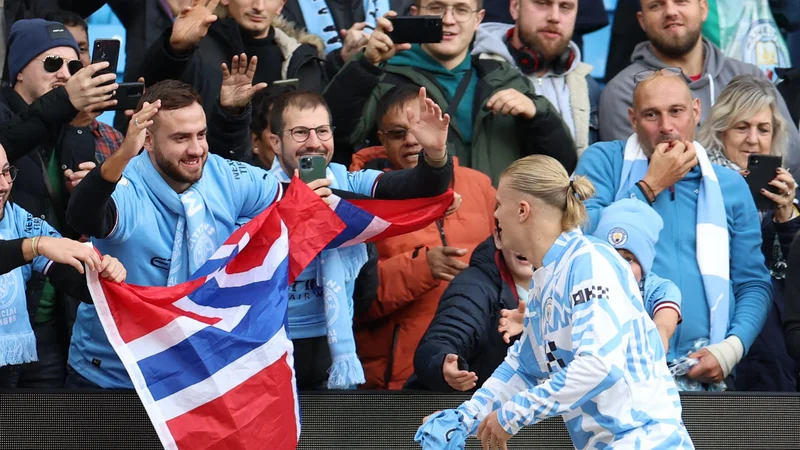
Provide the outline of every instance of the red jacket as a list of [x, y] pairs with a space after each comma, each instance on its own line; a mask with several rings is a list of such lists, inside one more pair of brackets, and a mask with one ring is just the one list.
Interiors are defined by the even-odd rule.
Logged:
[[[413, 360], [416, 349], [437, 309], [440, 297], [449, 283], [433, 278], [427, 262], [427, 249], [443, 245], [445, 239], [448, 246], [468, 249], [469, 253], [460, 259], [467, 264], [475, 247], [491, 235], [494, 226], [495, 191], [488, 176], [472, 169], [460, 167], [454, 158], [453, 190], [462, 196], [462, 203], [457, 212], [417, 232], [384, 240], [376, 243], [380, 258], [378, 263], [379, 279], [378, 297], [368, 311], [355, 319], [355, 331], [358, 353], [366, 375], [365, 389], [401, 389], [413, 372]], [[369, 147], [354, 154], [350, 171], [360, 170], [369, 165], [385, 166], [386, 153], [384, 147]]]

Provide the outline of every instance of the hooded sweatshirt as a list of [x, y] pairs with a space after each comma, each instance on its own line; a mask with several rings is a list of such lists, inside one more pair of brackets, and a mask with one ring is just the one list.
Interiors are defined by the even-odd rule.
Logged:
[[[653, 53], [649, 42], [642, 42], [636, 46], [631, 58], [632, 64], [615, 76], [606, 86], [600, 98], [599, 114], [601, 119], [600, 128], [600, 138], [603, 141], [625, 140], [633, 133], [627, 112], [633, 101], [634, 75], [640, 71], [661, 69], [668, 66]], [[703, 38], [705, 60], [702, 75], [696, 82], [686, 77], [694, 98], [699, 99], [701, 104], [701, 123], [706, 120], [717, 98], [733, 77], [745, 74], [750, 74], [763, 79], [764, 74], [757, 66], [726, 57], [718, 48]], [[796, 171], [800, 170], [800, 135], [796, 127], [788, 127], [790, 135], [788, 147], [784, 153], [784, 166]], [[780, 110], [786, 120], [792, 122], [791, 116], [782, 97], [778, 96]]]
[[[535, 74], [524, 74], [531, 82], [537, 94], [542, 95], [553, 105], [562, 117], [570, 132], [580, 152], [596, 140], [597, 109], [601, 88], [591, 76], [592, 66], [582, 62], [580, 50], [576, 44], [570, 41], [569, 46], [574, 55], [572, 63], [565, 73], [559, 74], [549, 71], [540, 77]], [[503, 23], [484, 23], [479, 26], [472, 55], [491, 54], [497, 55], [513, 66], [518, 67], [517, 61], [508, 48], [507, 32], [515, 26]], [[594, 136], [589, 136], [589, 126], [595, 128]], [[576, 130], [580, 131], [582, 140], [576, 135]]]
[[[450, 71], [423, 50], [419, 44], [414, 44], [409, 51], [400, 52], [386, 63], [393, 65], [414, 67], [433, 73], [437, 82], [446, 92], [448, 99], [452, 99], [462, 79], [472, 68], [472, 59], [468, 56], [457, 66]], [[458, 106], [454, 117], [457, 128], [461, 132], [464, 143], [471, 143], [473, 132], [473, 103], [479, 78], [473, 74]]]

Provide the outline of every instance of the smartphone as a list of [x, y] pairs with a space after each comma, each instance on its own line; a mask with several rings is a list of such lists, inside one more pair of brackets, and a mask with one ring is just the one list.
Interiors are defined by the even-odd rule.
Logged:
[[442, 18], [437, 16], [401, 16], [388, 19], [392, 22], [393, 31], [387, 34], [395, 44], [404, 43], [437, 43], [443, 41], [443, 35]]
[[104, 111], [117, 111], [132, 110], [136, 109], [141, 98], [144, 92], [144, 83], [138, 82], [129, 82], [127, 83], [121, 83], [112, 98], [117, 100], [117, 104], [111, 107], [104, 109]]
[[[109, 66], [105, 69], [96, 72], [94, 77], [109, 73], [116, 74], [120, 48], [120, 41], [115, 39], [97, 39], [95, 41], [92, 56], [92, 64], [104, 61], [109, 62]], [[105, 84], [110, 84], [113, 82], [103, 83]]]
[[287, 87], [293, 90], [299, 90], [299, 79], [295, 78], [291, 78], [293, 79], [277, 80], [272, 82], [272, 86], [277, 88], [280, 87]]
[[778, 156], [755, 154], [750, 154], [748, 158], [748, 173], [746, 180], [758, 210], [768, 210], [774, 207], [774, 203], [761, 193], [761, 189], [766, 189], [771, 193], [779, 194], [779, 189], [768, 184], [776, 177], [776, 170], [782, 165], [782, 158]]
[[325, 157], [320, 155], [313, 155], [311, 156], [301, 156], [299, 162], [299, 178], [305, 183], [326, 178], [327, 161]]

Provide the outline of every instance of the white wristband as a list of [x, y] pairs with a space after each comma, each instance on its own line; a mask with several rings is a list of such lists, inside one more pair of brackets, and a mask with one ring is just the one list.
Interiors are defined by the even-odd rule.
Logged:
[[706, 348], [718, 361], [723, 371], [724, 377], [728, 377], [736, 365], [742, 358], [744, 354], [744, 348], [740, 339], [736, 335], [731, 335], [720, 343], [707, 346]]

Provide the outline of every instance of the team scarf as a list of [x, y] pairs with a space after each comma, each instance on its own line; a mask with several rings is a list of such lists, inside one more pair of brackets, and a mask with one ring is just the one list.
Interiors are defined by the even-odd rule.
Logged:
[[[710, 345], [723, 341], [729, 328], [730, 296], [730, 273], [729, 240], [727, 225], [727, 218], [720, 186], [715, 172], [705, 149], [695, 140], [694, 145], [702, 177], [699, 188], [696, 221], [696, 246], [697, 260], [710, 313], [710, 330], [709, 335]], [[619, 189], [616, 194], [615, 201], [626, 197], [635, 184], [646, 175], [649, 162], [640, 145], [637, 137], [634, 133], [626, 142]]]
[[[299, 3], [306, 26], [309, 32], [322, 38], [325, 45], [325, 50], [326, 54], [342, 47], [342, 38], [334, 22], [328, 6], [325, 0], [302, 0], [297, 3]], [[371, 26], [373, 30], [376, 26], [377, 18], [386, 14], [390, 9], [389, 0], [363, 0], [363, 8], [366, 24]]]
[[[38, 361], [35, 336], [30, 322], [27, 308], [26, 283], [23, 274], [23, 267], [18, 267], [13, 270], [4, 274], [0, 275], [0, 313], [4, 313], [0, 319], [0, 367]], [[18, 217], [15, 213], [16, 206], [11, 202], [7, 201], [4, 208], [4, 215], [0, 223], [0, 239], [11, 240], [21, 237], [19, 231], [24, 225], [17, 222]]]
[[206, 189], [216, 189], [215, 185], [208, 175], [203, 177], [181, 194], [176, 193], [156, 170], [148, 153], [144, 153], [135, 158], [135, 173], [140, 175], [143, 181], [140, 185], [144, 186], [152, 198], [178, 216], [170, 264], [167, 286], [172, 286], [188, 280], [209, 258], [215, 250], [218, 243], [215, 220], [206, 202], [203, 194]]
[[[334, 249], [323, 250], [320, 254], [309, 266], [312, 270], [316, 270], [318, 286], [322, 286], [325, 312], [328, 344], [332, 359], [328, 382], [328, 389], [346, 389], [365, 383], [364, 371], [356, 352], [352, 318], [349, 312], [352, 292], [356, 277], [368, 259], [366, 244], [359, 244], [354, 246]], [[330, 187], [334, 189], [347, 190], [347, 173], [344, 169], [338, 176], [328, 166], [326, 176], [332, 183]], [[276, 163], [271, 171], [280, 182], [291, 182], [276, 159]]]

